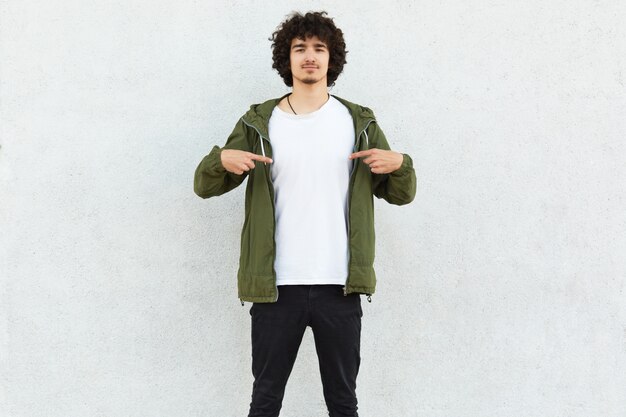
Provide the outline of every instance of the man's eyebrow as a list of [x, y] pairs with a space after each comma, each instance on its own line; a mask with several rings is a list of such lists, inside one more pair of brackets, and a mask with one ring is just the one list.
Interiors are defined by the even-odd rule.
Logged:
[[[293, 49], [300, 47], [304, 47], [306, 46], [304, 42], [300, 42], [293, 45], [292, 48]], [[321, 48], [319, 47], [327, 48], [327, 45], [323, 43], [317, 43], [313, 45], [316, 48]]]

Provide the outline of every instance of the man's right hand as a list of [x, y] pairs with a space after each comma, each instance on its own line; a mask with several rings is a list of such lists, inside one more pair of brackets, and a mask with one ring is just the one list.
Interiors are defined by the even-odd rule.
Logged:
[[264, 156], [245, 151], [230, 149], [223, 149], [220, 154], [222, 165], [227, 171], [241, 176], [245, 172], [255, 168], [255, 161], [258, 161], [266, 163], [273, 163], [272, 159]]

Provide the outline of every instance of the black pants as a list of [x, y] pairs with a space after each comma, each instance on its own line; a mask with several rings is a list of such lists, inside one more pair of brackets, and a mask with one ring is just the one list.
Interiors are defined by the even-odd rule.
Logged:
[[253, 386], [252, 400], [248, 417], [278, 417], [281, 408], [286, 384], [293, 367], [301, 341], [307, 326], [312, 327], [319, 364], [324, 396], [330, 417], [357, 417], [356, 380], [360, 363], [361, 303], [360, 294], [350, 294], [344, 297], [341, 285], [291, 285], [278, 287], [279, 297], [277, 303], [254, 303], [251, 308], [252, 370], [255, 380]]

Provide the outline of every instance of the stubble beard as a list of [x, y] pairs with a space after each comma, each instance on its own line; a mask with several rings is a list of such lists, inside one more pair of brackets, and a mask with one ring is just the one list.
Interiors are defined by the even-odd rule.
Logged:
[[325, 78], [326, 77], [322, 77], [318, 79], [317, 79], [313, 77], [305, 77], [303, 78], [297, 78], [297, 80], [307, 85], [313, 85], [317, 83], [322, 82]]
[[321, 81], [321, 79], [317, 80], [312, 78], [306, 78], [302, 80], [301, 81], [305, 84], [312, 85], [317, 83]]

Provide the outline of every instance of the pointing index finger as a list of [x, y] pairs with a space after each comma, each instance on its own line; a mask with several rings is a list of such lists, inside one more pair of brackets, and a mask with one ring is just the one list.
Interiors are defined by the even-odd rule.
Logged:
[[252, 153], [249, 157], [253, 160], [261, 161], [259, 162], [271, 163], [273, 162], [271, 158], [264, 156]]
[[368, 156], [372, 154], [373, 153], [373, 149], [368, 149], [370, 150], [361, 151], [353, 153], [350, 155], [349, 159], [353, 159], [365, 156]]

